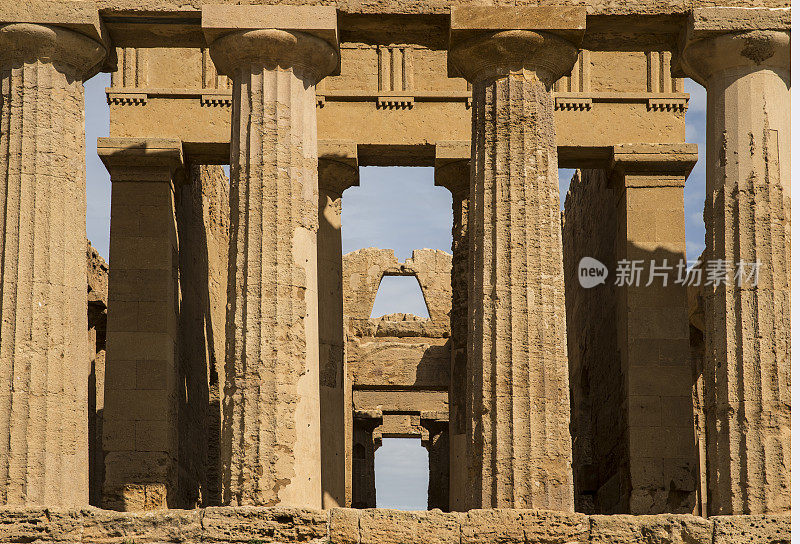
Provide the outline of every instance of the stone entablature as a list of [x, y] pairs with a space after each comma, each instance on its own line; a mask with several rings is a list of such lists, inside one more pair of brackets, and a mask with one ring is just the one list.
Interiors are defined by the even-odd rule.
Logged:
[[[388, 27], [380, 42], [398, 40], [387, 46], [368, 42], [375, 39], [370, 28], [354, 27], [350, 32], [365, 41], [341, 44], [342, 74], [325, 78], [317, 88], [318, 139], [352, 141], [358, 145], [361, 165], [434, 164], [431, 144], [453, 140], [469, 140], [472, 92], [464, 79], [446, 76], [445, 26], [434, 28], [439, 36], [434, 40], [409, 30], [400, 34]], [[681, 79], [670, 76], [671, 51], [581, 51], [572, 73], [556, 81], [553, 96], [561, 168], [584, 166], [592, 154], [603, 153], [599, 148], [621, 141], [650, 142], [679, 142], [683, 140], [684, 113], [689, 101]], [[189, 154], [204, 162], [226, 162], [230, 132], [231, 89], [228, 78], [216, 74], [206, 48], [127, 47], [116, 50], [120, 65], [107, 92], [111, 110], [111, 136], [143, 136], [141, 121], [147, 119], [147, 136], [180, 138]], [[341, 123], [341, 119], [361, 118], [359, 123]], [[579, 152], [574, 148], [587, 148], [590, 152]], [[618, 123], [621, 116], [628, 121], [624, 124]], [[399, 69], [392, 62], [401, 62]]]

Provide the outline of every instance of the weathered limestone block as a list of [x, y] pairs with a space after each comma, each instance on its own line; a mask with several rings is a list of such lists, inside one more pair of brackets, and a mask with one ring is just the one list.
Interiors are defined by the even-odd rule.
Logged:
[[[790, 302], [789, 279], [790, 213], [790, 77], [789, 70], [790, 38], [783, 10], [733, 9], [694, 12], [683, 49], [683, 69], [707, 88], [707, 195], [704, 216], [706, 224], [706, 277], [714, 267], [726, 279], [705, 286], [706, 349], [704, 375], [707, 424], [709, 514], [778, 513], [790, 510]], [[761, 262], [757, 276], [748, 277], [754, 266], [744, 264]]]
[[616, 208], [618, 200], [610, 184], [607, 169], [584, 169], [574, 172], [565, 200], [563, 218], [564, 267], [571, 397], [571, 429], [576, 510], [585, 513], [605, 513], [625, 510], [626, 493], [631, 487], [622, 484], [629, 462], [629, 452], [627, 436], [627, 412], [619, 408], [625, 405], [626, 388], [618, 345], [616, 287], [609, 280], [590, 289], [582, 288], [579, 279], [579, 264], [582, 257], [589, 256], [611, 266], [615, 259], [615, 242], [617, 238]]
[[0, 543], [41, 542], [64, 544], [82, 543], [82, 518], [81, 511], [77, 510], [57, 509], [29, 507], [30, 508], [0, 508]]
[[561, 544], [589, 542], [589, 518], [582, 514], [575, 514], [538, 510], [528, 510], [494, 509], [492, 510], [471, 510], [463, 517], [461, 544], [526, 543], [538, 543]]
[[89, 362], [87, 355], [86, 189], [84, 159], [84, 80], [96, 73], [106, 52], [105, 46], [81, 33], [56, 26], [18, 23], [0, 25], [0, 198], [0, 224], [5, 225], [0, 244], [0, 322], [0, 458], [0, 504], [19, 505], [79, 506], [88, 504], [88, 436], [87, 415]]
[[323, 511], [307, 510], [294, 508], [212, 507], [203, 510], [202, 521], [202, 541], [213, 543], [236, 543], [251, 544], [255, 542], [291, 544], [309, 542], [325, 542], [328, 520], [327, 514]]
[[363, 338], [358, 342], [354, 342], [348, 352], [348, 366], [354, 377], [354, 386], [382, 386], [431, 388], [442, 389], [447, 388], [449, 380], [449, 369], [450, 351], [445, 339], [430, 339], [420, 343], [412, 339], [395, 338], [377, 339]]
[[788, 513], [784, 515], [755, 515], [717, 516], [710, 518], [714, 527], [713, 540], [714, 544], [787, 544], [791, 541], [791, 517]]
[[359, 520], [359, 530], [360, 544], [405, 544], [409, 543], [442, 544], [460, 544], [460, 521], [463, 514], [443, 513], [438, 511], [416, 512], [381, 509], [371, 509], [362, 511]]
[[331, 544], [360, 544], [359, 524], [361, 515], [364, 511], [356, 509], [335, 508], [329, 511], [328, 534]]
[[108, 295], [108, 265], [87, 239], [87, 277], [88, 281], [87, 304], [89, 347], [88, 415], [89, 451], [89, 504], [96, 506], [101, 504], [104, 469], [104, 454], [102, 444], [104, 405], [105, 363]]
[[[315, 83], [335, 69], [339, 60], [335, 48], [319, 37], [302, 32], [272, 29], [244, 30], [224, 34], [227, 22], [222, 21], [223, 35], [210, 44], [210, 53], [219, 72], [233, 78], [233, 106], [231, 152], [231, 238], [229, 256], [229, 305], [222, 449], [224, 462], [223, 500], [229, 504], [249, 505], [320, 506], [321, 482], [317, 252], [318, 204], [316, 109]], [[326, 9], [323, 19], [335, 30], [335, 12]], [[246, 27], [246, 17], [233, 21]], [[265, 6], [259, 13], [275, 14]]]
[[94, 544], [117, 544], [127, 542], [142, 544], [170, 542], [201, 542], [201, 522], [204, 512], [200, 510], [164, 510], [152, 512], [129, 513], [95, 509], [85, 509], [80, 512], [82, 519], [82, 535], [81, 542], [90, 542]]
[[[551, 89], [554, 81], [569, 70], [577, 57], [577, 47], [565, 38], [543, 31], [511, 30], [489, 33], [482, 33], [450, 46], [449, 61], [473, 86], [472, 195], [469, 214], [471, 283], [468, 302], [467, 455], [469, 494], [468, 507], [533, 507], [573, 511], [564, 289], [556, 149]], [[514, 15], [507, 28], [519, 28], [542, 14], [535, 8], [510, 8], [503, 13]], [[584, 12], [568, 12], [567, 22], [580, 26]], [[451, 16], [463, 22], [470, 20], [468, 8], [456, 18], [457, 7]]]
[[713, 524], [709, 520], [688, 515], [651, 515], [643, 516], [621, 515], [611, 516], [590, 516], [591, 532], [591, 541], [603, 544], [711, 544]]
[[352, 457], [351, 504], [353, 508], [375, 508], [376, 504], [375, 471], [375, 451], [380, 444], [376, 445], [375, 431], [383, 422], [383, 416], [381, 411], [372, 409], [360, 410], [358, 405], [353, 401], [354, 411], [352, 418]]
[[345, 448], [346, 437], [345, 426], [346, 410], [344, 396], [345, 361], [344, 354], [341, 218], [342, 192], [348, 188], [358, 184], [358, 166], [355, 146], [333, 145], [329, 142], [321, 145], [318, 167], [319, 193], [319, 228], [317, 236], [318, 303], [319, 308], [320, 414], [322, 465], [322, 491], [323, 508], [345, 506], [345, 484], [350, 472], [346, 459]]

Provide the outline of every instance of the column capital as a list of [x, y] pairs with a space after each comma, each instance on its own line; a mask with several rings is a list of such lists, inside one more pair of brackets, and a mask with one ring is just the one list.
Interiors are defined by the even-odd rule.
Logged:
[[184, 163], [181, 140], [177, 139], [145, 138], [98, 138], [97, 147], [98, 155], [110, 174], [112, 183], [129, 181], [140, 182], [144, 181], [165, 182], [171, 182], [176, 176], [182, 178], [181, 174]]
[[689, 76], [705, 85], [712, 75], [735, 69], [749, 71], [770, 69], [788, 74], [790, 53], [790, 9], [742, 8], [700, 8], [693, 10], [684, 30], [681, 42], [681, 69]]
[[20, 64], [38, 61], [50, 62], [60, 71], [65, 71], [71, 76], [85, 81], [97, 73], [106, 57], [107, 51], [105, 45], [83, 33], [58, 26], [25, 22], [1, 23], [4, 17], [0, 17], [0, 65]]
[[359, 176], [357, 150], [355, 142], [350, 142], [327, 140], [319, 140], [318, 145], [318, 180], [319, 188], [333, 192], [340, 196], [347, 188], [359, 185]]
[[470, 178], [469, 169], [471, 154], [471, 141], [445, 141], [436, 143], [435, 159], [434, 182], [436, 186], [446, 187], [453, 195], [469, 191], [469, 184]]
[[451, 9], [450, 46], [448, 56], [448, 71], [451, 76], [461, 75], [471, 82], [505, 76], [512, 72], [534, 73], [549, 86], [572, 68], [577, 57], [578, 48], [586, 26], [586, 11], [582, 8], [464, 6]]
[[211, 56], [220, 74], [231, 76], [237, 68], [252, 65], [259, 65], [272, 69], [286, 69], [291, 67], [316, 84], [325, 76], [338, 72], [340, 58], [338, 51], [338, 31], [335, 8], [330, 6], [231, 6], [211, 5], [202, 7], [202, 25]]
[[696, 144], [688, 143], [679, 144], [623, 144], [614, 146], [611, 153], [610, 168], [613, 173], [612, 180], [617, 180], [624, 187], [661, 187], [674, 186], [683, 187], [687, 178], [698, 159], [698, 148]]

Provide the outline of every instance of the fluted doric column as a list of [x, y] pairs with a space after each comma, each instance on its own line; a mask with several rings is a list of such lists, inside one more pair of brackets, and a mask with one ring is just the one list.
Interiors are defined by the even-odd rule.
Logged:
[[320, 507], [321, 503], [321, 482], [317, 257], [318, 200], [315, 84], [337, 66], [337, 52], [327, 41], [303, 32], [265, 29], [233, 32], [211, 42], [210, 53], [220, 73], [233, 78], [233, 100], [231, 150], [231, 204], [226, 365], [222, 436], [224, 501], [231, 504]]
[[[715, 9], [695, 12], [683, 53], [684, 70], [707, 88], [707, 194], [704, 214], [706, 226], [706, 276], [711, 268], [726, 271], [727, 281], [705, 286], [706, 343], [704, 376], [707, 417], [707, 467], [710, 515], [774, 513], [790, 510], [790, 314], [789, 269], [790, 247], [790, 114], [789, 32], [774, 30], [724, 32], [726, 25], [748, 28], [788, 28], [788, 16], [784, 10]], [[754, 267], [745, 264], [743, 281], [736, 273], [740, 263], [760, 263], [757, 277], [747, 277]]]
[[0, 503], [7, 505], [81, 506], [88, 504], [88, 430], [87, 421], [89, 360], [87, 353], [86, 203], [83, 80], [96, 73], [106, 51], [102, 44], [76, 31], [45, 25], [20, 23], [0, 25], [0, 219], [2, 230], [0, 241]]
[[343, 190], [359, 183], [355, 143], [349, 146], [339, 145], [333, 142], [320, 142], [320, 157], [318, 162], [319, 198], [319, 229], [317, 239], [319, 302], [320, 384], [320, 411], [322, 467], [322, 504], [324, 508], [343, 507], [346, 501], [345, 495], [346, 481], [350, 471], [346, 464], [345, 424], [346, 410], [353, 410], [345, 405], [344, 388], [345, 370], [344, 347], [342, 267], [341, 212]]
[[470, 507], [542, 508], [573, 511], [564, 285], [552, 83], [571, 68], [577, 56], [576, 46], [562, 37], [543, 31], [510, 30], [478, 35], [450, 47], [450, 61], [473, 86], [472, 182], [469, 215], [469, 275], [466, 415], [468, 479], [471, 489]]

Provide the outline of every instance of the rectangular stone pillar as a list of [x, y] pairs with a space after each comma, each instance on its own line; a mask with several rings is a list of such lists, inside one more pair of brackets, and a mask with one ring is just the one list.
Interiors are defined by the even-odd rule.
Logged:
[[345, 418], [353, 409], [345, 403], [344, 383], [346, 372], [344, 352], [341, 219], [342, 194], [345, 189], [358, 184], [357, 150], [354, 143], [332, 142], [319, 142], [318, 180], [319, 186], [319, 227], [317, 235], [317, 253], [320, 361], [320, 422], [322, 465], [322, 508], [344, 507], [346, 503], [345, 484], [351, 469], [346, 461], [346, 445]]
[[452, 9], [448, 66], [473, 84], [473, 125], [471, 193], [469, 216], [469, 274], [467, 366], [467, 460], [470, 489], [469, 508], [538, 508], [573, 511], [573, 500], [563, 267], [552, 83], [572, 68], [585, 24], [585, 10], [565, 7], [554, 14], [547, 8], [493, 7], [475, 6]]
[[450, 499], [449, 495], [450, 487], [450, 469], [451, 465], [450, 442], [448, 435], [449, 428], [448, 415], [423, 412], [420, 417], [420, 423], [428, 432], [428, 440], [423, 442], [423, 446], [428, 449], [429, 459], [428, 510], [437, 509], [444, 511], [450, 511]]
[[226, 363], [222, 442], [224, 502], [237, 505], [321, 507], [321, 476], [317, 237], [319, 207], [317, 170], [316, 83], [339, 67], [336, 8], [301, 6], [203, 6], [203, 27], [217, 71], [233, 79], [233, 95], [231, 146], [231, 204]]
[[[84, 507], [89, 500], [88, 411], [89, 358], [87, 352], [86, 200], [84, 126], [84, 79], [96, 74], [107, 50], [98, 40], [100, 27], [96, 5], [77, 1], [71, 8], [69, 21], [63, 20], [63, 12], [44, 4], [26, 15], [27, 2], [1, 8], [0, 21], [0, 246], [0, 505], [21, 506]], [[71, 25], [76, 30], [26, 21]]]
[[609, 281], [616, 281], [617, 344], [620, 348], [625, 405], [628, 466], [616, 489], [603, 489], [605, 505], [618, 504], [620, 511], [636, 514], [691, 513], [696, 505], [697, 454], [694, 440], [692, 402], [692, 369], [690, 356], [686, 285], [682, 282], [686, 265], [683, 191], [686, 178], [697, 160], [697, 146], [693, 144], [633, 144], [614, 146], [612, 154], [613, 184], [617, 197], [616, 263], [610, 263]]
[[436, 142], [435, 185], [447, 188], [452, 193], [453, 224], [452, 233], [452, 264], [451, 279], [452, 301], [450, 320], [451, 334], [450, 347], [451, 351], [450, 384], [448, 391], [449, 421], [448, 433], [449, 441], [449, 491], [448, 509], [452, 511], [466, 511], [467, 472], [466, 467], [467, 434], [465, 412], [466, 395], [467, 325], [468, 271], [468, 224], [470, 181], [470, 142]]
[[98, 153], [109, 171], [112, 185], [105, 396], [104, 439], [106, 469], [102, 507], [125, 511], [190, 507], [180, 481], [182, 470], [178, 463], [178, 405], [185, 393], [185, 383], [179, 383], [177, 328], [179, 296], [178, 277], [178, 242], [175, 212], [175, 187], [183, 168], [181, 141], [177, 140], [154, 140], [131, 138], [99, 138]]
[[353, 414], [353, 443], [352, 466], [352, 502], [351, 507], [360, 509], [376, 507], [375, 468], [375, 452], [380, 443], [380, 439], [374, 436], [375, 429], [383, 423], [382, 413], [378, 411], [358, 411]]

